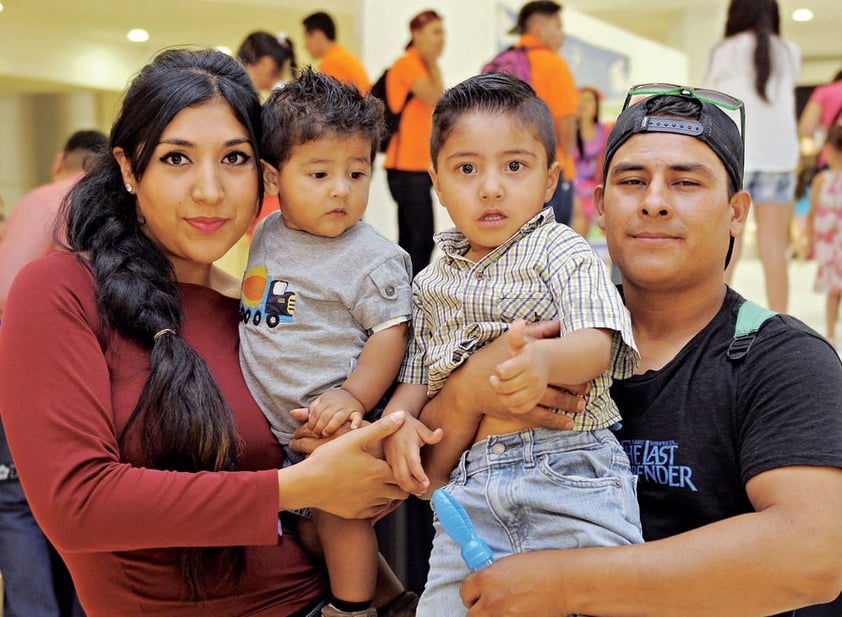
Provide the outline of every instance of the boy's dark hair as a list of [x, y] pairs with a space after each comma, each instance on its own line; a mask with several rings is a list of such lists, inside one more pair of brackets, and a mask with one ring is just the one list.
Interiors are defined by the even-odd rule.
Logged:
[[556, 149], [557, 145], [553, 117], [545, 102], [537, 96], [533, 88], [521, 79], [506, 73], [488, 73], [474, 76], [447, 90], [436, 104], [433, 115], [433, 124], [430, 141], [430, 148], [433, 168], [437, 169], [437, 156], [461, 116], [473, 112], [486, 112], [512, 115], [535, 134], [545, 147], [548, 167], [556, 160]]
[[331, 41], [336, 41], [336, 31], [335, 22], [329, 14], [320, 11], [313, 13], [304, 19], [302, 23], [306, 32], [310, 33], [317, 30], [323, 32], [326, 38]]
[[519, 12], [515, 26], [509, 32], [509, 34], [523, 34], [526, 30], [526, 23], [531, 16], [537, 14], [552, 16], [558, 13], [562, 10], [562, 5], [551, 0], [534, 0], [522, 6]]
[[307, 67], [298, 73], [292, 82], [272, 92], [262, 108], [262, 125], [264, 129], [260, 150], [262, 159], [279, 168], [288, 160], [294, 147], [331, 135], [348, 136], [359, 133], [365, 134], [371, 144], [371, 158], [373, 162], [384, 130], [383, 103], [370, 95], [362, 95], [354, 85], [342, 82]]

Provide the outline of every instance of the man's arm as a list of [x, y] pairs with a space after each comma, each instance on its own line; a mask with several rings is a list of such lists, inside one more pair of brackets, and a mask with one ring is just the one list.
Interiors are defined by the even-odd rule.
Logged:
[[842, 469], [798, 466], [775, 469], [755, 476], [745, 486], [756, 512], [727, 519], [677, 536], [649, 543], [619, 547], [534, 552], [508, 557], [466, 580], [462, 589], [462, 598], [470, 606], [469, 617], [523, 615], [543, 616], [579, 613], [620, 617], [766, 616], [801, 606], [829, 602], [838, 595], [842, 586]]
[[[471, 444], [484, 414], [510, 419], [515, 415], [501, 402], [491, 384], [491, 378], [497, 366], [509, 358], [508, 334], [504, 334], [488, 345], [474, 354], [458, 369], [449, 376], [442, 390], [424, 406], [420, 418], [425, 425], [433, 429], [444, 428], [444, 434], [439, 444], [422, 449], [424, 468], [433, 483], [447, 477], [461, 455]], [[584, 408], [584, 398], [551, 387], [545, 394], [539, 406], [523, 414], [516, 414], [519, 420], [548, 428], [566, 430], [572, 428], [573, 422], [569, 416], [551, 412], [550, 408], [580, 411]], [[559, 322], [544, 322], [527, 326], [527, 333], [534, 338], [557, 337], [559, 332]]]

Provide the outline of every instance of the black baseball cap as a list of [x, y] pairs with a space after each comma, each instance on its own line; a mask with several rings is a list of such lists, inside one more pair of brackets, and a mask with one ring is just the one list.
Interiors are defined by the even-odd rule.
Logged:
[[[742, 190], [744, 169], [744, 148], [740, 130], [735, 122], [720, 107], [697, 98], [673, 94], [664, 94], [652, 96], [623, 110], [608, 136], [603, 164], [603, 177], [606, 178], [610, 162], [617, 150], [634, 134], [649, 132], [665, 132], [681, 134], [697, 138], [711, 148], [724, 165], [735, 191]], [[692, 101], [699, 109], [697, 118], [671, 116], [665, 113], [661, 114], [657, 111], [650, 111], [671, 99], [682, 101]]]

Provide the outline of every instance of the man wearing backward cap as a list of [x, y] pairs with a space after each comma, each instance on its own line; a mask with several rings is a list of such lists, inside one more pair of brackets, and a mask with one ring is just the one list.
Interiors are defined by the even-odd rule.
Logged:
[[[820, 614], [796, 607], [832, 601], [842, 590], [842, 366], [836, 353], [822, 337], [789, 315], [768, 316], [747, 346], [732, 347], [742, 297], [724, 284], [724, 270], [732, 241], [745, 224], [751, 197], [742, 189], [743, 151], [740, 129], [726, 111], [741, 111], [741, 102], [719, 93], [663, 84], [634, 88], [607, 142], [604, 186], [596, 187], [594, 203], [614, 262], [618, 265], [642, 361], [637, 375], [615, 383], [611, 391], [624, 419], [619, 435], [637, 476], [645, 545], [534, 552], [507, 557], [467, 579], [461, 590], [470, 617], [521, 615], [759, 616]], [[452, 434], [465, 430], [464, 417], [448, 425], [442, 418], [460, 418], [460, 410], [483, 403], [486, 414], [505, 415], [483, 391], [488, 369], [507, 350], [503, 344], [476, 353], [427, 407], [421, 419]], [[563, 421], [538, 407], [524, 417], [538, 424], [559, 428]], [[543, 402], [559, 406], [561, 393], [549, 390]]]

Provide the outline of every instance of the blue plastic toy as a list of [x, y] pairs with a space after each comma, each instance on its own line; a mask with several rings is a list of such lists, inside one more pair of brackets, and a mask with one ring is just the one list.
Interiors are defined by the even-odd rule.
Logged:
[[461, 548], [461, 556], [472, 573], [494, 563], [492, 552], [486, 543], [477, 535], [472, 522], [469, 516], [461, 504], [447, 492], [441, 489], [436, 489], [433, 494], [432, 499], [435, 511], [443, 527], [448, 534]]

